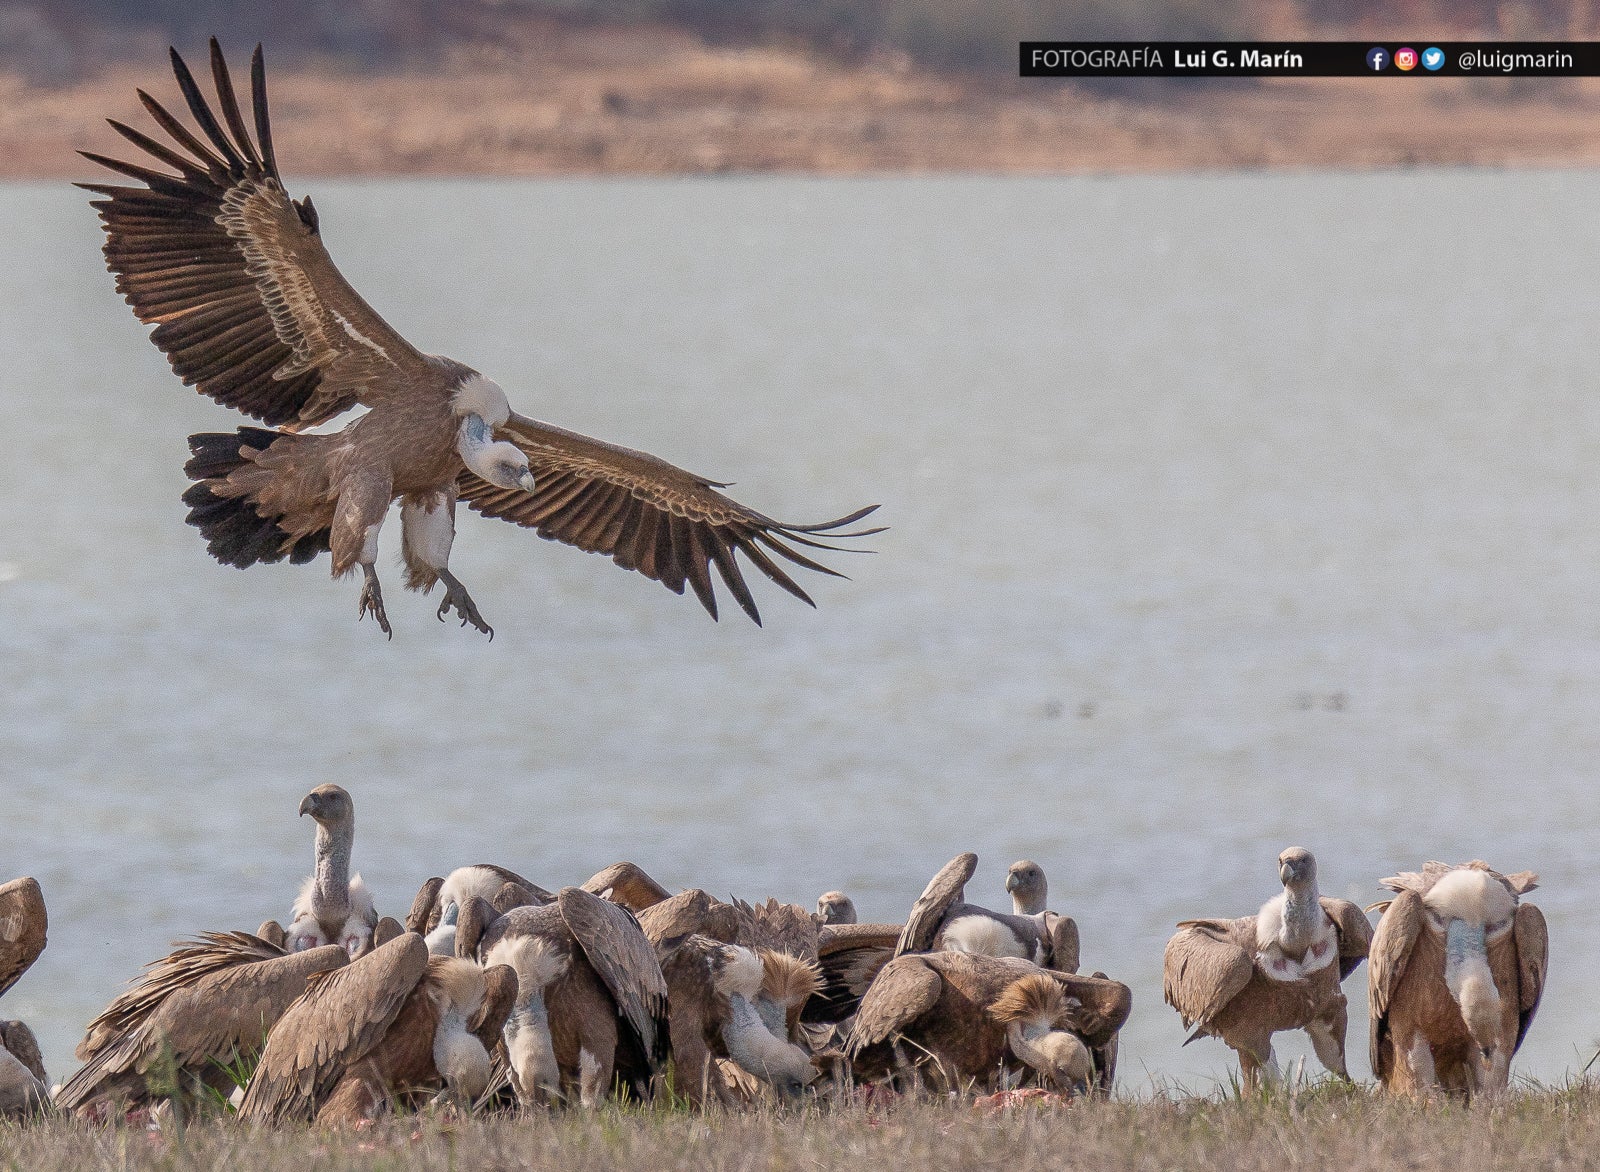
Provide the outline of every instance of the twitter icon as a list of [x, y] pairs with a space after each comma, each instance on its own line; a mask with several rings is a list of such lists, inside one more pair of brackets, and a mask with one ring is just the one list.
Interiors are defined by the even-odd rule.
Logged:
[[1428, 71], [1438, 71], [1444, 63], [1445, 57], [1443, 50], [1437, 47], [1428, 47], [1421, 55], [1421, 62]]

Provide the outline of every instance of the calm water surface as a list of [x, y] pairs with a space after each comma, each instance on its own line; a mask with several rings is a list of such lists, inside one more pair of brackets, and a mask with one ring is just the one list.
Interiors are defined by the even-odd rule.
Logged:
[[[1450, 173], [1070, 179], [314, 183], [330, 248], [358, 288], [412, 341], [491, 373], [521, 409], [736, 482], [740, 500], [782, 517], [816, 521], [877, 500], [892, 527], [871, 557], [839, 558], [853, 582], [811, 581], [817, 612], [763, 589], [764, 631], [731, 612], [720, 625], [652, 583], [499, 522], [465, 516], [452, 563], [498, 631], [494, 641], [433, 621], [434, 602], [401, 592], [392, 528], [384, 555], [395, 641], [356, 621], [356, 588], [316, 567], [221, 568], [183, 521], [185, 435], [237, 421], [177, 382], [111, 287], [85, 198], [60, 184], [0, 187], [0, 665], [0, 876], [38, 875], [51, 905], [51, 947], [2, 1008], [35, 1024], [58, 1079], [86, 1020], [175, 936], [283, 916], [311, 860], [311, 828], [294, 810], [313, 784], [339, 781], [358, 801], [357, 862], [387, 913], [403, 914], [420, 880], [466, 862], [500, 861], [553, 888], [630, 857], [669, 885], [803, 902], [841, 886], [871, 919], [899, 918], [935, 868], [964, 848], [982, 857], [971, 895], [1003, 904], [1004, 867], [1024, 855], [1046, 866], [1054, 906], [1080, 920], [1086, 962], [1132, 984], [1136, 1007], [1122, 1046], [1124, 1088], [1207, 1087], [1232, 1064], [1220, 1042], [1191, 1045], [1160, 995], [1160, 948], [1179, 917], [1246, 914], [1276, 890], [1275, 854], [1293, 842], [1318, 852], [1326, 892], [1372, 901], [1378, 878], [1436, 857], [1539, 870], [1552, 939], [1552, 979], [1518, 1068], [1549, 1080], [1582, 1066], [1600, 1034], [1592, 912], [1600, 762], [1600, 218], [1600, 175]], [[1366, 1076], [1364, 970], [1349, 982], [1351, 1070]]]

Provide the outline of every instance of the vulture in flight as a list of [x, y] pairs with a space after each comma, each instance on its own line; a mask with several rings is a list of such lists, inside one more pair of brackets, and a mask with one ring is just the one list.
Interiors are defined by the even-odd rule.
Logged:
[[496, 1044], [514, 993], [515, 977], [507, 968], [482, 969], [471, 961], [430, 956], [422, 937], [408, 932], [332, 972], [312, 979], [305, 993], [287, 1008], [270, 1033], [239, 1110], [240, 1120], [282, 1124], [288, 1122], [354, 1123], [374, 1116], [391, 1103], [438, 1090], [459, 1104], [468, 1105], [487, 1089], [491, 1075], [489, 1048]]
[[1503, 875], [1477, 860], [1456, 866], [1428, 861], [1421, 873], [1405, 873], [1380, 881], [1397, 894], [1382, 909], [1369, 960], [1370, 1043], [1372, 1068], [1387, 1090], [1419, 1096], [1439, 1088], [1466, 1097], [1507, 1088], [1510, 1060], [1522, 1042], [1538, 1008], [1546, 980], [1548, 935], [1543, 913], [1520, 897], [1537, 886], [1533, 872]]
[[241, 1059], [250, 1061], [259, 1053], [271, 1028], [293, 1002], [305, 992], [309, 978], [345, 966], [350, 959], [344, 947], [328, 945], [292, 953], [255, 935], [238, 932], [204, 934], [200, 939], [180, 943], [170, 955], [149, 965], [140, 980], [92, 1021], [75, 1054], [85, 1063], [56, 1093], [56, 1106], [84, 1117], [102, 1119], [109, 1111], [133, 1108], [175, 1095], [187, 1100], [208, 1088], [229, 1095], [236, 1088], [232, 1073]]
[[[1010, 1081], [1008, 1068], [1014, 1063], [1030, 1068], [1040, 1081], [1066, 1093], [1086, 1091], [1097, 1082], [1109, 1089], [1116, 1034], [1131, 1010], [1131, 993], [1119, 982], [1046, 970], [1022, 959], [953, 951], [898, 956], [884, 965], [862, 999], [845, 1051], [857, 1079], [878, 1080], [913, 1066], [945, 1092], [974, 1081], [990, 1089]], [[1096, 1054], [1105, 1055], [1101, 1079], [1096, 1077]]]
[[1074, 919], [1047, 911], [1027, 915], [999, 913], [965, 902], [965, 887], [975, 872], [978, 856], [968, 851], [951, 860], [930, 882], [913, 907], [896, 946], [895, 954], [949, 950], [1015, 957], [1066, 973], [1076, 972], [1079, 965], [1079, 933]]
[[1270, 1038], [1279, 1031], [1304, 1029], [1320, 1062], [1336, 1076], [1349, 1080], [1344, 1054], [1348, 1004], [1339, 986], [1367, 955], [1373, 932], [1363, 910], [1349, 901], [1318, 895], [1316, 858], [1306, 849], [1292, 846], [1279, 856], [1279, 877], [1285, 891], [1265, 903], [1254, 917], [1183, 921], [1165, 948], [1164, 991], [1166, 1001], [1177, 1009], [1186, 1027], [1194, 1027], [1185, 1044], [1201, 1036], [1217, 1036], [1238, 1053], [1245, 1087], [1256, 1088], [1263, 1074], [1271, 1081], [1279, 1077]]
[[[250, 128], [216, 39], [210, 45], [215, 107], [174, 49], [171, 63], [198, 134], [142, 90], [137, 95], [170, 143], [113, 120], [109, 125], [147, 156], [135, 163], [84, 151], [85, 157], [139, 184], [86, 183], [106, 230], [105, 256], [121, 292], [184, 383], [265, 425], [191, 436], [186, 503], [214, 558], [235, 568], [287, 559], [297, 565], [329, 552], [335, 577], [362, 569], [359, 613], [392, 635], [376, 570], [378, 534], [392, 502], [400, 501], [406, 588], [425, 591], [442, 582], [441, 620], [451, 611], [484, 633], [493, 633], [448, 563], [457, 502], [634, 569], [681, 595], [687, 584], [714, 619], [718, 613], [711, 567], [749, 618], [761, 622], [737, 555], [800, 601], [812, 601], [780, 561], [839, 577], [799, 549], [840, 550], [832, 541], [881, 531], [847, 529], [877, 506], [817, 525], [776, 522], [719, 492], [725, 486], [647, 455], [516, 414], [498, 384], [462, 363], [420, 352], [383, 320], [341, 276], [325, 247], [311, 198], [290, 199], [273, 150], [261, 48], [252, 56]], [[368, 411], [336, 433], [310, 431], [358, 406]]]
[[[10, 989], [35, 962], [46, 946], [48, 920], [41, 888], [35, 879], [25, 876], [0, 885], [0, 996]], [[0, 1119], [32, 1115], [49, 1104], [48, 1083], [37, 1041], [29, 1027], [20, 1021], [0, 1020]]]

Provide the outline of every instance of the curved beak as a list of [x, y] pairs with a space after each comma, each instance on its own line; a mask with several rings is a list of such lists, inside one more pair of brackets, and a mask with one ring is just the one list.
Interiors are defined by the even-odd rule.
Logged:
[[1020, 876], [1014, 872], [1008, 874], [1005, 885], [1005, 889], [1008, 893], [1014, 891], [1020, 884]]
[[316, 805], [314, 795], [307, 795], [302, 801], [299, 806], [298, 813], [301, 816], [314, 812]]
[[524, 470], [518, 478], [518, 485], [522, 490], [531, 494], [535, 491], [536, 483], [535, 479], [531, 470]]

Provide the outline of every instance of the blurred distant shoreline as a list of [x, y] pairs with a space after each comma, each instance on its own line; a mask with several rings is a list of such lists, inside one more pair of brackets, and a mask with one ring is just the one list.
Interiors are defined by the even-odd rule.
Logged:
[[[1600, 166], [1600, 79], [1529, 83], [1495, 79], [1400, 78], [1270, 82], [1248, 87], [1102, 93], [991, 74], [939, 72], [891, 52], [846, 59], [800, 47], [715, 46], [682, 29], [656, 26], [552, 28], [514, 50], [457, 49], [424, 69], [356, 73], [309, 63], [270, 69], [277, 154], [288, 176], [808, 173], [823, 175], [950, 173], [1084, 174], [1233, 169], [1369, 169], [1414, 166]], [[144, 64], [114, 63], [86, 77], [51, 86], [0, 69], [0, 179], [100, 178], [74, 151], [123, 147], [103, 118], [149, 125], [133, 93], [137, 85], [182, 108], [160, 49]], [[244, 45], [231, 47], [242, 79]]]

